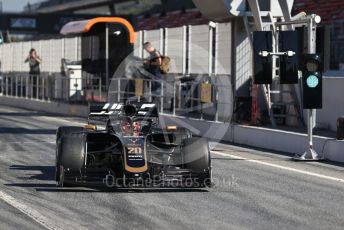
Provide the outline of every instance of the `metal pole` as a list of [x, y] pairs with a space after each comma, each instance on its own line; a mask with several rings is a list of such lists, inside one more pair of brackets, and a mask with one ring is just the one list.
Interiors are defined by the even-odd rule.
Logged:
[[[179, 96], [178, 106], [179, 110], [181, 108], [182, 94], [181, 89], [182, 91], [182, 84], [183, 83], [179, 82], [178, 87], [178, 98]], [[183, 84], [185, 84], [184, 82]]]
[[54, 95], [52, 84], [52, 80], [50, 79], [52, 79], [52, 75], [49, 75], [47, 81], [47, 101], [51, 101], [50, 100], [51, 95]]
[[[137, 101], [139, 104], [141, 100], [141, 96], [137, 96]], [[136, 84], [137, 84], [135, 80], [135, 92], [134, 93], [136, 97]], [[144, 83], [143, 82], [143, 84], [144, 84]]]
[[20, 77], [20, 96], [22, 99], [23, 95], [23, 86], [24, 88], [23, 83], [23, 78], [21, 74]]
[[33, 75], [30, 75], [30, 84], [29, 82], [30, 86], [30, 97], [32, 100], [33, 96]]
[[219, 117], [218, 110], [218, 102], [219, 98], [218, 93], [218, 88], [216, 89], [215, 102], [215, 106], [216, 104], [215, 109], [215, 122], [218, 122], [219, 119], [217, 118]]
[[106, 90], [108, 89], [109, 79], [109, 26], [107, 22], [106, 24], [106, 34], [105, 32], [106, 40], [106, 53], [105, 51], [106, 58], [105, 56], [106, 60], [106, 83], [105, 81]]
[[121, 83], [119, 78], [118, 81], [118, 89], [117, 93], [118, 97], [118, 102], [120, 102], [121, 94]]
[[161, 96], [160, 101], [161, 105], [160, 106], [160, 112], [163, 113], [163, 111], [164, 105], [163, 107], [164, 100], [164, 96], [163, 98], [164, 92], [164, 83], [165, 82], [161, 81]]
[[183, 60], [182, 67], [182, 75], [185, 75], [186, 74], [187, 56], [187, 27], [185, 26], [183, 26], [183, 43], [182, 60]]
[[313, 147], [313, 125], [312, 127], [313, 119], [313, 111], [312, 109], [308, 109], [307, 114], [308, 112], [308, 140], [309, 148], [312, 149]]
[[17, 99], [18, 95], [18, 77], [19, 76], [15, 75], [15, 85], [14, 83], [15, 87], [15, 96]]
[[29, 76], [26, 76], [25, 79], [25, 92], [26, 90], [25, 95], [26, 99], [28, 99], [29, 95]]
[[173, 116], [177, 115], [176, 114], [176, 110], [175, 112], [176, 108], [176, 81], [173, 81]]
[[[315, 127], [316, 117], [316, 110], [314, 109], [308, 109], [307, 113], [308, 117], [308, 148], [306, 152], [302, 155], [298, 155], [298, 153], [294, 158], [294, 159], [299, 160], [318, 160], [322, 158], [318, 155], [318, 154], [313, 148], [313, 128]], [[312, 54], [316, 52], [316, 17], [320, 17], [314, 14], [309, 18], [308, 23], [308, 54]]]
[[102, 97], [102, 85], [101, 76], [99, 79], [99, 98], [101, 101]]
[[212, 72], [213, 68], [213, 40], [214, 28], [210, 26], [209, 27], [209, 32], [208, 36], [209, 41], [208, 50], [210, 55], [208, 55], [208, 74], [211, 75], [213, 71]]
[[3, 93], [3, 84], [4, 78], [2, 78], [0, 82], [1, 83], [0, 90], [0, 94], [2, 97]]
[[5, 95], [8, 96], [8, 78], [6, 75], [5, 80]]
[[152, 102], [152, 83], [149, 79], [149, 102]]
[[42, 80], [42, 100], [45, 100], [45, 78], [43, 75]]
[[[317, 52], [316, 51], [316, 41], [315, 39], [316, 35], [316, 31], [314, 30], [313, 32], [313, 27], [317, 26], [313, 24], [313, 17], [310, 21], [309, 19], [308, 32], [308, 52], [309, 54]], [[313, 148], [313, 131], [314, 125], [313, 127], [314, 121], [315, 109], [310, 109], [308, 112], [308, 131], [309, 147], [311, 151]]]
[[201, 100], [200, 105], [201, 111], [201, 115], [200, 120], [204, 120], [203, 115], [203, 103]]
[[11, 80], [12, 80], [10, 76], [8, 74], [7, 79], [7, 85], [6, 90], [7, 88], [6, 95], [11, 96], [12, 95], [11, 88]]
[[36, 99], [39, 100], [39, 87], [40, 89], [39, 84], [40, 86], [39, 82], [40, 80], [37, 74], [36, 77]]

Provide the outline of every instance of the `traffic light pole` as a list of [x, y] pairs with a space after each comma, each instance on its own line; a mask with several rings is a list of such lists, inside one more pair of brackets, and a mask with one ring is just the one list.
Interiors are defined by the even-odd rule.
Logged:
[[[313, 145], [313, 130], [315, 126], [316, 122], [316, 109], [308, 109], [307, 113], [308, 117], [308, 148], [306, 152], [301, 155], [296, 154], [294, 158], [296, 160], [320, 160], [321, 158], [318, 153], [314, 150]], [[309, 20], [308, 25], [308, 54], [312, 54], [316, 53], [316, 24], [320, 22], [320, 17], [315, 15], [312, 15]], [[316, 17], [319, 17], [319, 18], [316, 19]]]
[[314, 109], [308, 109], [307, 113], [308, 115], [308, 149], [304, 154], [300, 155], [296, 154], [294, 157], [295, 160], [318, 160], [320, 159], [319, 155], [313, 148], [313, 131], [315, 119], [316, 110]]
[[[281, 26], [299, 24], [305, 24], [307, 25], [308, 33], [308, 54], [315, 54], [316, 52], [316, 23], [320, 23], [321, 19], [320, 16], [313, 14], [314, 15], [307, 16], [303, 19], [299, 20], [284, 22], [278, 22], [274, 24], [277, 26]], [[308, 122], [308, 148], [306, 152], [301, 155], [297, 154], [295, 155], [294, 159], [297, 160], [317, 160], [321, 159], [321, 158], [317, 152], [313, 149], [313, 128], [315, 127], [316, 119], [316, 109], [309, 109], [307, 110]]]

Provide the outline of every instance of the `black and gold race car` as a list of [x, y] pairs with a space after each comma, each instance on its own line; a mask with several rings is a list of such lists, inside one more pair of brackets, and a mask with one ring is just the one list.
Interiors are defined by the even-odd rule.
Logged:
[[56, 139], [56, 181], [58, 186], [81, 184], [93, 185], [105, 185], [109, 187], [123, 187], [127, 186], [154, 187], [159, 186], [204, 187], [211, 186], [211, 161], [208, 141], [202, 138], [194, 137], [190, 131], [184, 128], [171, 125], [163, 127], [159, 121], [159, 115], [155, 104], [139, 103], [101, 103], [90, 106], [90, 113], [86, 127], [61, 127], [57, 130]]

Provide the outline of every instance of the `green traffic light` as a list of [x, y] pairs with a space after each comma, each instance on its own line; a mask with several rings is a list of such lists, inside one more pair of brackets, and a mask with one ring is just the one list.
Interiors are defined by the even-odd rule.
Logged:
[[322, 74], [323, 66], [321, 58], [319, 54], [305, 54], [304, 58], [303, 71], [303, 75], [302, 79], [303, 83], [303, 109], [322, 109]]
[[308, 75], [306, 82], [308, 87], [313, 88], [317, 87], [319, 83], [319, 81], [318, 77], [317, 77], [314, 75], [310, 75], [309, 77]]

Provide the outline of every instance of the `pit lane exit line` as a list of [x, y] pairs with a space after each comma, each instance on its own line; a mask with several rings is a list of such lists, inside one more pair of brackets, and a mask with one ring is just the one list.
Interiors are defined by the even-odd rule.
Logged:
[[256, 160], [248, 158], [241, 157], [234, 155], [217, 151], [211, 151], [212, 153], [223, 156], [230, 157], [230, 158], [242, 160], [253, 163], [267, 166], [275, 168], [281, 169], [292, 172], [301, 174], [329, 180], [338, 182], [343, 183], [344, 183], [344, 179], [324, 175], [307, 171], [302, 170], [284, 166], [276, 164], [274, 164], [258, 160]]

